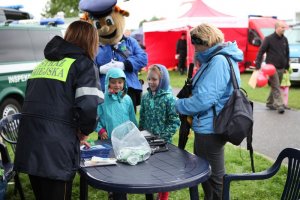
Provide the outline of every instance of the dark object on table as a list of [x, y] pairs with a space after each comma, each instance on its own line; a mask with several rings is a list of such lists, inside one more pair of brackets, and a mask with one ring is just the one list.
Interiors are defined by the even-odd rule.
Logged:
[[287, 176], [283, 192], [281, 196], [281, 199], [297, 200], [300, 199], [300, 149], [286, 148], [280, 153], [275, 162], [270, 168], [264, 171], [255, 173], [243, 174], [227, 174], [224, 176], [223, 187], [223, 200], [230, 200], [230, 185], [231, 181], [252, 180], [258, 180], [267, 179], [273, 177], [277, 173], [281, 166], [282, 161], [286, 158], [288, 158], [288, 167]]
[[154, 154], [155, 153], [168, 151], [167, 142], [163, 139], [158, 138], [160, 137], [153, 135], [149, 135], [151, 136], [145, 136], [145, 137], [149, 144], [151, 149], [151, 154]]

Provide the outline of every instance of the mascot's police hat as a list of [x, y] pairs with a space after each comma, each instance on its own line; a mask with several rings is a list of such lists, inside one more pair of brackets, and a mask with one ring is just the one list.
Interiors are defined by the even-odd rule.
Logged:
[[106, 16], [112, 12], [112, 8], [116, 5], [117, 1], [118, 0], [81, 0], [79, 3], [79, 9], [83, 11], [88, 12], [92, 17], [99, 18], [105, 16]]

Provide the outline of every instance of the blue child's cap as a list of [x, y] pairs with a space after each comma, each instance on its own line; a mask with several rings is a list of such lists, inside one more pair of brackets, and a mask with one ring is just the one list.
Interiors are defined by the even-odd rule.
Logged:
[[112, 8], [116, 5], [117, 1], [118, 0], [80, 0], [79, 5], [79, 9], [83, 11], [85, 11], [91, 14], [92, 16], [97, 18], [105, 16], [112, 12]]

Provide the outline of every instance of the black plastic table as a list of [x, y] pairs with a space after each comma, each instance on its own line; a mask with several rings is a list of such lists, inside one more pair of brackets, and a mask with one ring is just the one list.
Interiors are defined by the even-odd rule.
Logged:
[[115, 199], [126, 199], [126, 193], [142, 194], [146, 194], [146, 199], [153, 199], [153, 193], [178, 190], [184, 188], [189, 188], [190, 195], [190, 199], [194, 200], [199, 199], [198, 189], [198, 185], [208, 179], [211, 173], [210, 166], [207, 161], [199, 157], [177, 147], [171, 144], [168, 144], [169, 151], [157, 153], [151, 156], [148, 160], [133, 166], [123, 163], [117, 163], [117, 165], [92, 167], [81, 167], [79, 171], [80, 175], [80, 200], [88, 200], [88, 185], [98, 189], [113, 192]]

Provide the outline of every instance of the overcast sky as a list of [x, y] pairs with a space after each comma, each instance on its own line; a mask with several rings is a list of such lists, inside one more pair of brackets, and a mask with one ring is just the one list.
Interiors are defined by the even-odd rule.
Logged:
[[[298, 0], [224, 0], [203, 0], [207, 5], [221, 12], [234, 16], [246, 17], [250, 14], [267, 15], [277, 16], [280, 19], [294, 19], [296, 11], [300, 12], [300, 1]], [[131, 0], [124, 2], [122, 0], [118, 0], [117, 4], [123, 9], [130, 11], [130, 16], [126, 20], [127, 28], [133, 29], [138, 27], [138, 23], [144, 19], [149, 20], [154, 16], [158, 17], [175, 18], [182, 15], [190, 8], [192, 0]], [[47, 1], [48, 0], [0, 0], [0, 6], [15, 4], [21, 4], [24, 6], [24, 10], [33, 14], [36, 19], [40, 19], [40, 14], [43, 10]]]
[[[295, 11], [300, 11], [300, 1], [298, 0], [233, 0], [204, 0], [202, 1], [212, 8], [229, 15], [242, 17], [246, 17], [250, 14], [265, 15], [272, 16], [276, 16], [280, 19], [295, 19]], [[118, 3], [123, 9], [127, 9], [130, 13], [127, 23], [138, 24], [135, 19], [143, 19], [150, 20], [153, 16], [160, 17], [175, 18], [182, 15], [187, 11], [188, 11], [192, 4], [190, 3], [194, 0], [131, 0], [126, 2], [120, 1]]]

